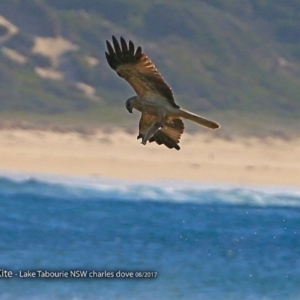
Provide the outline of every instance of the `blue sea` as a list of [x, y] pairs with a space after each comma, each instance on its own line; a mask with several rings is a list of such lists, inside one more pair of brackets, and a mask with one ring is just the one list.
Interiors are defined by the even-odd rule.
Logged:
[[247, 300], [300, 299], [300, 191], [281, 187], [258, 187], [210, 185], [193, 182], [174, 182], [170, 181], [146, 183], [92, 178], [59, 178], [55, 176], [31, 176], [14, 174], [0, 176], [0, 299], [144, 299], [242, 299]]

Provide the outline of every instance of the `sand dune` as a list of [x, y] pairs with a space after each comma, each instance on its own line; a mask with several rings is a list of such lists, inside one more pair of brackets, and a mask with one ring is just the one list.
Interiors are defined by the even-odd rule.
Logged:
[[174, 179], [186, 181], [190, 180], [202, 182], [248, 184], [300, 186], [300, 164], [299, 160], [300, 146], [300, 139], [288, 141], [279, 139], [271, 139], [241, 138], [230, 141], [205, 135], [184, 135], [181, 142], [182, 149], [178, 151], [169, 149], [155, 144], [141, 145], [134, 135], [129, 134], [119, 131], [112, 133], [99, 132], [94, 135], [82, 136], [77, 133], [58, 133], [47, 131], [21, 130], [0, 130], [0, 170], [36, 172], [70, 175], [96, 176], [110, 178], [149, 180]]
[[44, 38], [46, 37], [36, 37], [35, 39], [35, 43], [33, 49], [33, 53], [39, 53], [50, 58], [54, 66], [56, 66], [61, 55], [69, 51], [74, 51], [78, 50], [79, 47], [76, 45], [67, 40], [62, 37], [50, 38], [51, 37]]

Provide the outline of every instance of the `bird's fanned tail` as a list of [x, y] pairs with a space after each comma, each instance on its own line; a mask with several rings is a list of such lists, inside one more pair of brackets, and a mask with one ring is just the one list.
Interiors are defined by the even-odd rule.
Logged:
[[211, 120], [209, 120], [198, 115], [192, 113], [188, 111], [181, 109], [179, 109], [179, 113], [178, 115], [179, 117], [187, 119], [194, 122], [198, 124], [206, 127], [212, 129], [216, 129], [220, 128], [220, 125], [217, 123]]

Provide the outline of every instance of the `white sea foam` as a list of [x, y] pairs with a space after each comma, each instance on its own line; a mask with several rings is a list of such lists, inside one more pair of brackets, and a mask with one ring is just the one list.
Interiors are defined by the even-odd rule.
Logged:
[[[125, 200], [138, 201], [142, 200], [167, 201], [181, 203], [185, 203], [189, 202], [201, 204], [209, 204], [220, 203], [233, 205], [270, 206], [300, 207], [300, 189], [290, 187], [268, 186], [248, 186], [221, 184], [210, 184], [198, 182], [180, 181], [169, 180], [148, 182], [120, 180], [95, 177], [76, 177], [57, 175], [23, 173], [5, 172], [1, 172], [2, 178], [8, 178], [14, 181], [25, 184], [31, 182], [37, 182], [36, 186], [29, 188], [27, 185], [26, 190], [31, 192], [35, 189], [39, 189], [39, 193], [64, 198], [84, 199], [86, 197], [98, 199]], [[38, 183], [43, 183], [48, 186], [39, 187]]]

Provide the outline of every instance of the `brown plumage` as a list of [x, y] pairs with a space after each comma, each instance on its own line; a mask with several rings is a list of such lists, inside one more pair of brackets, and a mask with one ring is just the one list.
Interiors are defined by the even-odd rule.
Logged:
[[[165, 121], [164, 125], [161, 129], [157, 130], [149, 140], [150, 143], [155, 141], [159, 145], [163, 144], [170, 149], [175, 148], [176, 150], [180, 150], [179, 141], [182, 134], [184, 130], [184, 125], [181, 119], [170, 119]], [[142, 138], [146, 133], [150, 126], [155, 122], [156, 116], [143, 112], [141, 117], [139, 125], [139, 132], [138, 139]]]
[[130, 113], [134, 107], [142, 113], [139, 125], [139, 133], [138, 138], [142, 138], [142, 143], [146, 145], [146, 141], [155, 142], [160, 145], [163, 144], [170, 149], [174, 148], [180, 150], [179, 143], [180, 137], [184, 130], [184, 125], [181, 118], [185, 118], [204, 126], [213, 129], [220, 128], [219, 124], [180, 108], [175, 102], [174, 96], [172, 91], [147, 55], [143, 53], [140, 46], [135, 50], [134, 44], [130, 40], [128, 44], [121, 36], [120, 43], [113, 35], [112, 40], [112, 45], [107, 40], [107, 52], [105, 52], [107, 61], [110, 67], [116, 71], [118, 75], [128, 81], [135, 91], [137, 95], [126, 100], [126, 107]]

